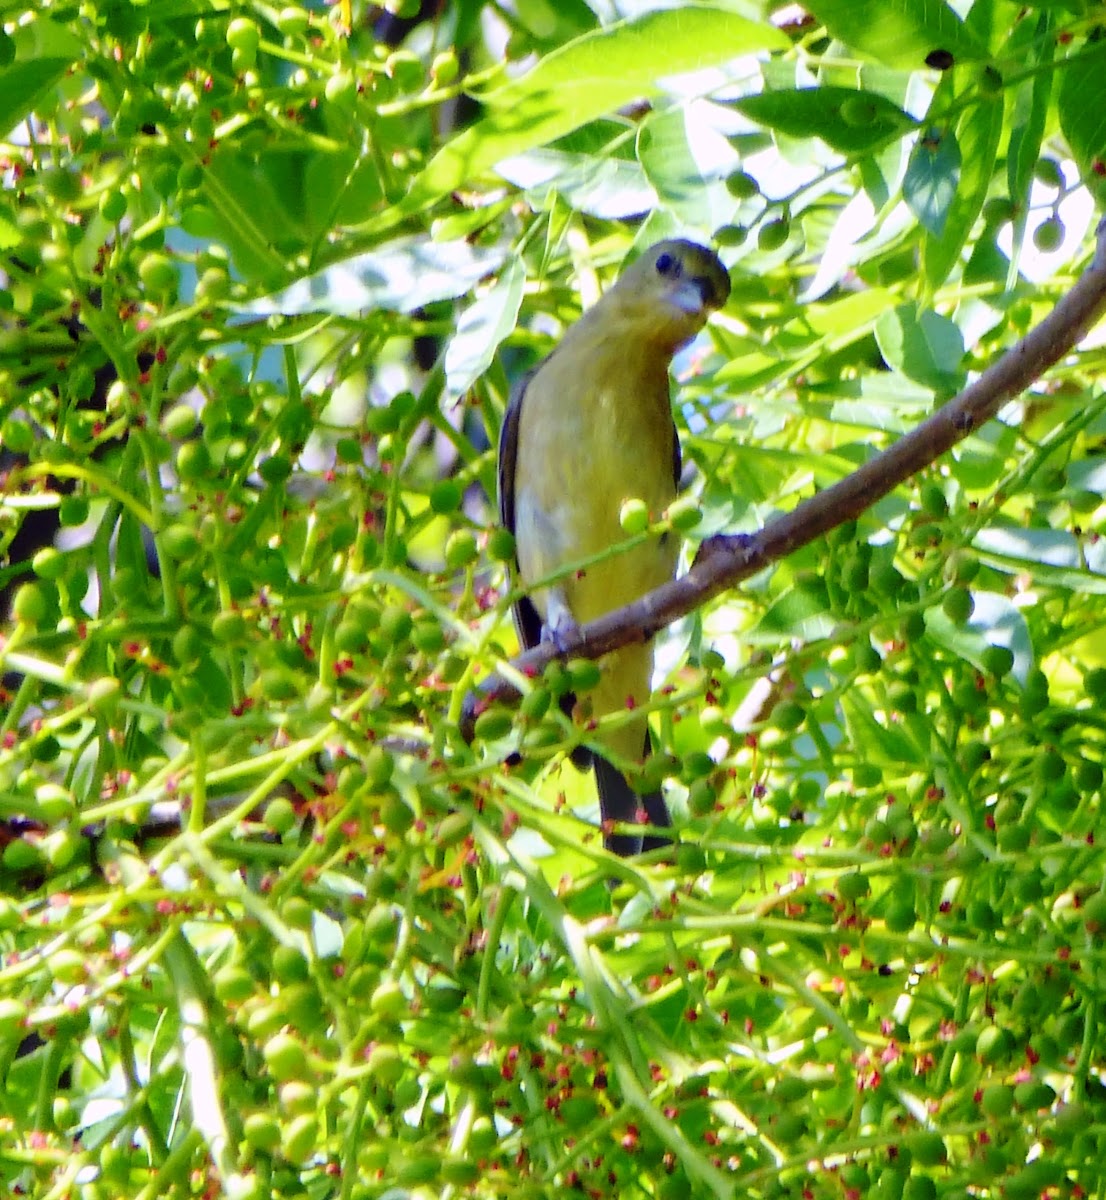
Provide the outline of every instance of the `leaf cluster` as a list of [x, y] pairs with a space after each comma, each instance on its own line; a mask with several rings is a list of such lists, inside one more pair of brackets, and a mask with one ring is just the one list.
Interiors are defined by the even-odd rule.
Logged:
[[339, 4], [56, 3], [0, 11], [0, 454], [0, 669], [0, 1188], [42, 1197], [550, 1195], [888, 1197], [1085, 1195], [1102, 1189], [1103, 762], [1106, 757], [1101, 349], [1095, 338], [909, 485], [668, 631], [653, 709], [660, 752], [644, 769], [670, 795], [678, 841], [650, 862], [613, 862], [602, 850], [590, 785], [566, 760], [591, 734], [556, 702], [595, 679], [592, 663], [556, 663], [460, 737], [462, 702], [483, 673], [509, 670], [510, 539], [494, 527], [494, 446], [508, 391], [634, 250], [675, 232], [716, 242], [734, 276], [732, 301], [677, 365], [677, 407], [691, 490], [668, 515], [634, 513], [633, 539], [667, 524], [689, 541], [755, 529], [863, 464], [1016, 342], [1068, 289], [1086, 258], [1106, 157], [1102, 15], [1092, 3], [816, 0], [782, 23], [761, 4]]

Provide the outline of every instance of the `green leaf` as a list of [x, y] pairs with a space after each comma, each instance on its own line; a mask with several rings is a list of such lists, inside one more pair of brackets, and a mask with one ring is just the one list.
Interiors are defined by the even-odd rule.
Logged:
[[773, 642], [782, 636], [807, 641], [828, 637], [837, 625], [837, 620], [830, 608], [824, 581], [810, 580], [790, 587], [780, 595], [748, 634], [750, 644], [765, 640]]
[[461, 396], [488, 368], [500, 343], [514, 330], [525, 286], [525, 272], [520, 258], [511, 258], [493, 286], [464, 311], [458, 322], [457, 330], [448, 347], [445, 358], [446, 386], [449, 397]]
[[892, 372], [883, 372], [854, 381], [835, 381], [829, 393], [834, 398], [831, 413], [835, 423], [900, 435], [910, 430], [931, 410], [933, 393], [903, 376]]
[[953, 623], [940, 606], [932, 606], [925, 612], [926, 631], [936, 642], [982, 671], [984, 652], [991, 646], [1005, 646], [1014, 654], [1013, 676], [1023, 684], [1034, 661], [1033, 647], [1024, 615], [1009, 599], [995, 592], [973, 592], [974, 608], [968, 621], [961, 624]]
[[861, 292], [846, 293], [839, 299], [807, 306], [793, 324], [804, 325], [825, 339], [828, 347], [833, 350], [844, 347], [866, 333], [881, 313], [885, 312], [893, 293], [888, 289], [873, 287]]
[[918, 763], [918, 748], [916, 742], [899, 726], [894, 724], [882, 725], [875, 717], [870, 707], [870, 701], [858, 690], [846, 690], [840, 699], [851, 744], [869, 762], [876, 765], [893, 765], [907, 764], [913, 768]]
[[73, 62], [67, 58], [45, 58], [36, 60], [14, 63], [0, 72], [0, 127], [9, 132], [33, 110], [38, 103], [63, 77]]
[[695, 109], [679, 107], [649, 117], [640, 126], [637, 142], [637, 154], [645, 175], [662, 203], [689, 226], [712, 230], [733, 220], [740, 203], [726, 189], [725, 178], [740, 167], [740, 157], [724, 137], [696, 119], [701, 115]]
[[875, 335], [881, 352], [889, 365], [910, 379], [939, 391], [953, 389], [963, 377], [962, 361], [965, 349], [960, 329], [950, 320], [931, 310], [926, 310], [919, 314], [913, 304], [905, 304], [888, 311], [875, 324]]
[[341, 155], [318, 153], [308, 157], [303, 182], [305, 223], [312, 234], [324, 235], [326, 225], [331, 222], [346, 226], [357, 224], [367, 219], [383, 198], [383, 188], [378, 164], [369, 156], [350, 168], [355, 155], [351, 153]]
[[1011, 573], [1026, 572], [1041, 586], [1054, 586], [1097, 595], [1106, 594], [1106, 540], [1090, 543], [1062, 530], [1031, 528], [1009, 525], [997, 525], [981, 530], [972, 543], [984, 560], [997, 568]]
[[957, 140], [961, 148], [963, 164], [956, 193], [947, 211], [942, 231], [926, 233], [923, 260], [927, 283], [932, 290], [943, 283], [965, 244], [986, 200], [992, 179], [1003, 126], [1003, 102], [1001, 98], [981, 101], [967, 110], [958, 128]]
[[833, 148], [845, 153], [859, 153], [915, 125], [915, 121], [897, 105], [878, 93], [844, 87], [824, 86], [805, 88], [767, 91], [738, 100], [733, 106], [750, 119], [794, 138], [817, 136]]
[[815, 360], [825, 351], [837, 351], [867, 335], [891, 302], [892, 292], [881, 288], [872, 288], [865, 291], [850, 293], [830, 302], [807, 305], [799, 316], [790, 321], [767, 346], [754, 339], [725, 339], [726, 363], [716, 374], [716, 379], [732, 388], [743, 390], [763, 385], [784, 374], [800, 370]]
[[944, 132], [932, 132], [919, 138], [914, 148], [902, 186], [904, 200], [924, 228], [936, 236], [941, 236], [959, 185], [961, 161], [960, 150], [954, 133], [949, 130]]
[[1055, 40], [1049, 35], [1051, 20], [1048, 14], [1041, 13], [1034, 27], [1027, 22], [1020, 24], [1011, 36], [1008, 52], [1019, 54], [1032, 74], [1013, 91], [1013, 108], [1007, 156], [1007, 179], [1010, 198], [1018, 205], [1026, 206], [1034, 167], [1038, 159], [1053, 87], [1054, 74], [1051, 70]]
[[20, 244], [22, 237], [18, 225], [13, 218], [14, 214], [6, 204], [0, 207], [0, 250], [9, 250]]
[[552, 203], [551, 196], [561, 197], [573, 210], [606, 219], [621, 219], [647, 212], [657, 205], [657, 195], [636, 158], [622, 156], [620, 142], [625, 142], [625, 127], [612, 121], [596, 121], [550, 146], [538, 147], [500, 162], [496, 171], [507, 181], [529, 193], [528, 199], [535, 208], [546, 209]]
[[[202, 192], [209, 203], [223, 240], [231, 251], [236, 264], [248, 278], [262, 279], [286, 276], [288, 248], [303, 246], [306, 232], [305, 223], [295, 210], [301, 206], [303, 182], [308, 165], [303, 155], [270, 152], [253, 158], [229, 147], [214, 155], [204, 170]], [[284, 254], [274, 253], [274, 246], [285, 248]]]
[[953, 9], [942, 0], [895, 0], [894, 4], [882, 0], [812, 0], [804, 6], [825, 25], [830, 34], [852, 48], [890, 66], [913, 70], [925, 68], [927, 56], [937, 51], [944, 51], [952, 55], [954, 62], [986, 59], [987, 51], [970, 32]]
[[1100, 194], [1104, 187], [1103, 178], [1099, 173], [1106, 162], [1106, 40], [1095, 47], [1087, 47], [1082, 54], [1074, 57], [1064, 65], [1057, 102], [1060, 124], [1085, 182]]
[[6, 134], [35, 109], [44, 96], [55, 87], [84, 52], [83, 44], [64, 26], [46, 18], [38, 18], [18, 28], [12, 38], [16, 59], [0, 71], [0, 128]]
[[67, 26], [46, 17], [40, 17], [18, 27], [12, 37], [17, 60], [65, 59], [72, 64], [87, 53], [87, 47]]
[[491, 111], [484, 119], [449, 140], [415, 179], [405, 199], [380, 221], [387, 227], [431, 204], [503, 160], [553, 140], [632, 101], [661, 90], [660, 78], [716, 66], [741, 55], [788, 48], [788, 38], [771, 26], [746, 20], [720, 8], [699, 7], [655, 12], [584, 35], [546, 56], [526, 75], [481, 98]]
[[332, 265], [273, 294], [251, 301], [237, 311], [257, 315], [323, 312], [352, 315], [368, 310], [383, 309], [408, 313], [427, 304], [459, 296], [500, 265], [505, 256], [504, 248], [479, 249], [462, 240], [440, 244], [423, 238], [395, 239], [383, 246]]

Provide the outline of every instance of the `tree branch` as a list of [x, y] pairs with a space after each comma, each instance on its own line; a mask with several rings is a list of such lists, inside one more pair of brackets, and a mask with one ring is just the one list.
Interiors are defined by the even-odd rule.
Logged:
[[[859, 514], [941, 456], [990, 418], [1072, 349], [1106, 311], [1106, 218], [1098, 226], [1095, 256], [1081, 278], [1039, 325], [983, 372], [979, 378], [911, 432], [845, 478], [749, 535], [717, 535], [703, 542], [689, 573], [586, 625], [568, 638], [561, 652], [544, 643], [518, 656], [512, 663], [522, 673], [536, 677], [553, 658], [595, 658], [631, 642], [645, 639], [756, 573]], [[517, 699], [517, 689], [500, 675], [491, 676], [466, 698], [461, 730], [469, 737], [476, 714], [493, 701]]]

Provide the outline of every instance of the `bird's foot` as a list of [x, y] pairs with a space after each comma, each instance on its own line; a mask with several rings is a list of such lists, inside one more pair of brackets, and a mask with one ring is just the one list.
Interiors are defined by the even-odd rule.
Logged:
[[543, 643], [550, 644], [563, 656], [567, 652], [571, 641], [577, 637], [579, 630], [579, 625], [566, 607], [558, 607], [554, 611], [551, 607], [547, 621], [542, 625], [541, 639]]

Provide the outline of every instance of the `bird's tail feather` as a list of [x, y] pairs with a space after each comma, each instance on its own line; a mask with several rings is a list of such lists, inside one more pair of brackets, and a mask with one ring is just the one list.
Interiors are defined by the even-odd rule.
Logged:
[[[642, 795], [632, 789], [622, 772], [602, 756], [595, 754], [593, 760], [603, 822], [636, 823], [640, 811], [644, 810], [650, 825], [667, 827], [672, 823], [662, 794], [658, 791]], [[669, 843], [669, 838], [655, 834], [637, 834], [615, 833], [605, 838], [606, 849], [622, 857], [628, 857], [659, 848]], [[645, 745], [648, 751], [648, 737]]]

